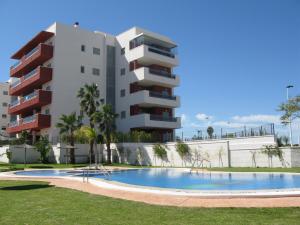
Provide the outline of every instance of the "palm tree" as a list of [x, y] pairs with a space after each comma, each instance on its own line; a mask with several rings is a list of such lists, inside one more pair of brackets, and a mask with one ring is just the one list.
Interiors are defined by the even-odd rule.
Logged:
[[[92, 128], [96, 127], [95, 126], [94, 120], [92, 119], [93, 115], [97, 110], [100, 104], [98, 100], [100, 96], [100, 93], [98, 87], [95, 83], [94, 83], [90, 85], [86, 84], [84, 86], [79, 89], [77, 97], [80, 99], [80, 106], [82, 111], [88, 116], [91, 129]], [[90, 155], [93, 155], [93, 143], [91, 143], [90, 146]]]
[[[77, 117], [75, 112], [74, 112], [69, 115], [62, 114], [60, 118], [58, 119], [61, 121], [56, 124], [56, 127], [60, 129], [60, 135], [63, 135], [66, 139], [68, 143], [72, 146], [74, 146], [75, 140], [75, 131], [81, 127], [82, 123], [81, 124], [82, 117], [80, 116]], [[70, 151], [70, 157], [71, 163], [75, 164], [75, 155], [74, 148], [71, 148]]]
[[107, 163], [110, 164], [111, 164], [111, 150], [110, 145], [112, 141], [114, 136], [115, 126], [115, 120], [118, 116], [118, 114], [114, 113], [112, 106], [109, 104], [105, 104], [101, 109], [99, 112], [94, 113], [93, 118], [93, 120], [99, 124], [99, 128], [102, 134], [106, 144], [107, 150]]
[[214, 131], [213, 127], [209, 126], [207, 129], [207, 133], [208, 133], [210, 139], [212, 139]]
[[[95, 155], [95, 162], [97, 167], [98, 159], [98, 155], [96, 139], [97, 139], [97, 133], [95, 129], [88, 126], [83, 126], [78, 130], [76, 131], [76, 135], [82, 137], [89, 142], [90, 146], [93, 145], [95, 145], [96, 154]], [[89, 159], [90, 157], [90, 163], [91, 165], [92, 154], [91, 156], [91, 151], [88, 153], [90, 154]]]

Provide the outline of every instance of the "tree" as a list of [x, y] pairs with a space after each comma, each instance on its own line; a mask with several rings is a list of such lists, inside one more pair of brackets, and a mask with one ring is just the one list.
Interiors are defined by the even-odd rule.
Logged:
[[[72, 146], [74, 146], [75, 140], [75, 131], [81, 127], [82, 123], [82, 117], [80, 116], [77, 117], [75, 112], [74, 112], [69, 115], [68, 115], [63, 114], [59, 119], [61, 121], [56, 124], [56, 127], [60, 129], [59, 133], [66, 139], [67, 143], [71, 145]], [[76, 163], [75, 162], [75, 150], [76, 149], [72, 148], [70, 150], [70, 159], [72, 164]]]
[[[82, 87], [79, 90], [77, 96], [80, 100], [80, 106], [82, 111], [87, 115], [89, 119], [90, 127], [93, 129], [95, 125], [93, 118], [94, 113], [97, 112], [97, 108], [98, 108], [100, 104], [98, 100], [100, 96], [100, 93], [98, 87], [95, 83], [94, 83], [90, 85], [86, 84]], [[93, 143], [90, 143], [90, 149], [91, 157], [94, 153], [93, 152]]]
[[[83, 126], [78, 130], [76, 132], [76, 136], [80, 136], [87, 140], [90, 145], [95, 145], [96, 154], [95, 155], [95, 162], [97, 166], [98, 160], [98, 155], [96, 139], [97, 139], [97, 133], [95, 129], [88, 126]], [[90, 150], [89, 154], [90, 162], [91, 163], [92, 156], [92, 152]]]
[[103, 105], [100, 111], [98, 111], [93, 114], [93, 121], [99, 125], [99, 129], [101, 132], [105, 142], [107, 150], [107, 163], [111, 165], [111, 149], [110, 145], [114, 138], [115, 134], [115, 120], [118, 116], [118, 114], [114, 113], [112, 106], [110, 104], [106, 104], [104, 105]]
[[211, 126], [210, 125], [207, 129], [207, 133], [210, 139], [212, 139], [214, 131], [213, 127]]
[[[285, 103], [280, 104], [278, 110], [279, 111], [283, 112], [283, 114], [280, 119], [283, 124], [286, 125], [290, 124], [291, 127], [291, 124], [295, 119], [300, 118], [300, 96], [296, 96], [296, 97], [290, 99]], [[290, 139], [292, 138], [292, 136], [290, 133]], [[291, 139], [290, 142], [292, 146], [292, 141]]]
[[161, 159], [163, 165], [163, 161], [167, 158], [167, 152], [166, 150], [163, 146], [159, 144], [155, 144], [153, 147], [154, 155], [159, 158]]
[[25, 130], [23, 130], [20, 134], [20, 138], [19, 138], [22, 144], [28, 144], [29, 142], [29, 136], [30, 136], [29, 132], [28, 132]]
[[34, 144], [36, 150], [40, 153], [40, 159], [42, 163], [47, 163], [48, 161], [48, 154], [52, 147], [51, 146], [47, 137], [42, 136], [41, 135], [39, 139], [35, 144], [35, 146]]
[[262, 153], [267, 155], [268, 157], [268, 159], [269, 167], [273, 167], [272, 161], [273, 157], [275, 154], [274, 150], [274, 146], [272, 145], [264, 145], [264, 148], [262, 149]]
[[177, 142], [176, 145], [176, 150], [179, 155], [181, 158], [183, 162], [185, 162], [185, 158], [189, 153], [189, 146], [186, 144], [182, 142]]

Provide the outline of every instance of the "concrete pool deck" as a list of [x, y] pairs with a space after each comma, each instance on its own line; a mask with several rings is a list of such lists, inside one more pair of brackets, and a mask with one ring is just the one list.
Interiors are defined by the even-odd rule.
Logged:
[[101, 195], [109, 197], [146, 203], [156, 205], [174, 206], [183, 207], [300, 207], [300, 195], [298, 194], [291, 196], [284, 197], [280, 195], [276, 196], [248, 196], [242, 197], [232, 196], [201, 196], [175, 195], [160, 193], [162, 194], [153, 193], [145, 191], [143, 192], [130, 191], [125, 189], [114, 189], [103, 186], [100, 185], [105, 183], [94, 182], [91, 178], [89, 183], [82, 182], [82, 178], [72, 179], [68, 178], [40, 177], [26, 177], [18, 176], [11, 172], [9, 173], [2, 173], [0, 180], [18, 180], [41, 181], [49, 182], [49, 184], [58, 187], [66, 188], [86, 192], [92, 194]]

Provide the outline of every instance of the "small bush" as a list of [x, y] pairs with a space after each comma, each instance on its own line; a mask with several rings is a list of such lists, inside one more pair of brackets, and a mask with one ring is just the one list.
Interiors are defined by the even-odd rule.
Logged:
[[177, 151], [181, 158], [183, 158], [187, 155], [189, 154], [189, 149], [188, 145], [182, 142], [177, 142], [176, 147], [176, 151]]
[[167, 157], [167, 152], [165, 148], [161, 145], [159, 144], [155, 144], [153, 148], [154, 153], [158, 158], [163, 159]]

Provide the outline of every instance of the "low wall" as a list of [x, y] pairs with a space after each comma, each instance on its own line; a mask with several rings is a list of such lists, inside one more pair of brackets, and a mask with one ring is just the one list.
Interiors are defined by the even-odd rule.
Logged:
[[[189, 147], [191, 153], [182, 160], [176, 150], [176, 142], [163, 144], [167, 150], [167, 157], [163, 160], [156, 157], [153, 151], [154, 144], [144, 143], [120, 143], [111, 145], [112, 151], [112, 161], [127, 164], [160, 166], [183, 167], [192, 167], [190, 166], [207, 167], [268, 167], [271, 162], [267, 155], [262, 153], [263, 145], [275, 145], [275, 140], [274, 136], [266, 136], [262, 137], [252, 137], [217, 140], [209, 140], [185, 142]], [[300, 167], [300, 148], [292, 148], [286, 147], [282, 148], [283, 158], [281, 161], [278, 157], [272, 157], [272, 167]], [[9, 162], [4, 152], [9, 148], [12, 153], [12, 163], [23, 163], [25, 154], [24, 149], [19, 146], [4, 146], [0, 148], [0, 162]], [[65, 163], [68, 155], [64, 145], [58, 144], [53, 146], [49, 154], [49, 161], [53, 163]], [[87, 163], [89, 160], [89, 144], [76, 144], [75, 151], [76, 163]], [[32, 149], [28, 149], [26, 153], [27, 163], [34, 163], [39, 162], [39, 153]], [[106, 145], [97, 145], [97, 150], [99, 154], [98, 162], [102, 160], [101, 156], [106, 159]]]

